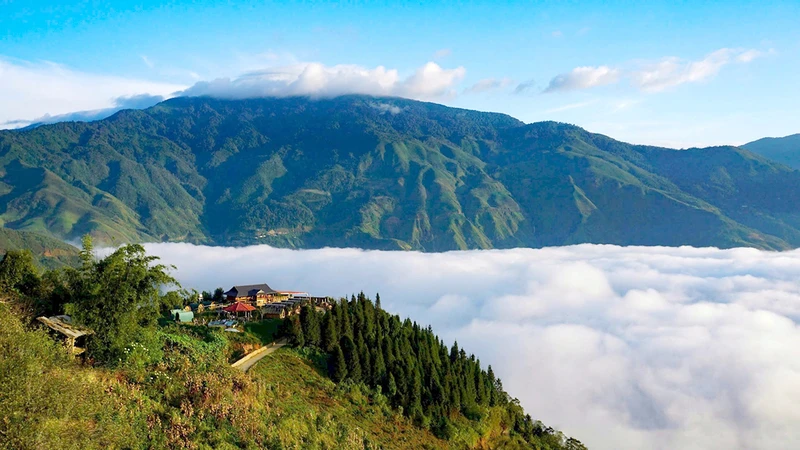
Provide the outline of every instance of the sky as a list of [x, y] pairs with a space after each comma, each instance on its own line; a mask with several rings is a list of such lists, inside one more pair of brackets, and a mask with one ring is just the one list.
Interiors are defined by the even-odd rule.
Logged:
[[372, 296], [379, 291], [384, 309], [432, 328], [449, 345], [454, 341], [498, 374], [506, 388], [534, 418], [577, 438], [593, 450], [731, 449], [735, 450], [800, 448], [800, 412], [795, 401], [800, 397], [800, 360], [796, 357], [800, 342], [800, 251], [768, 252], [752, 249], [633, 247], [587, 244], [567, 247], [434, 253], [369, 251], [352, 249], [288, 250], [262, 246], [226, 248], [163, 243], [145, 245], [148, 253], [162, 256], [162, 262], [177, 265], [176, 277], [184, 287], [210, 291], [238, 284], [268, 283], [273, 289], [307, 291], [314, 295], [347, 296], [362, 290]]
[[305, 95], [322, 97], [350, 93], [402, 96], [466, 108], [507, 113], [526, 122], [554, 120], [570, 123], [629, 142], [681, 147], [745, 143], [765, 136], [782, 136], [800, 132], [796, 119], [800, 97], [800, 1], [570, 2], [355, 2], [344, 5], [326, 2], [202, 1], [78, 1], [0, 0], [0, 128], [17, 128], [36, 122], [101, 118], [121, 108], [146, 107], [175, 95], [211, 95], [222, 97]]

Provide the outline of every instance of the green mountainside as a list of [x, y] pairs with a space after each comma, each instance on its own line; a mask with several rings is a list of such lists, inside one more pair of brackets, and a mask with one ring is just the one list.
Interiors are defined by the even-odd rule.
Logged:
[[45, 268], [50, 269], [66, 266], [76, 266], [79, 262], [79, 250], [75, 247], [55, 238], [44, 236], [36, 233], [24, 231], [19, 231], [6, 228], [0, 228], [0, 253], [4, 254], [10, 250], [29, 250], [40, 265]]
[[333, 246], [434, 251], [475, 248], [536, 247], [580, 243], [782, 248], [800, 247], [800, 173], [737, 147], [720, 147], [682, 151], [627, 144], [565, 124], [550, 122], [527, 124], [505, 115], [464, 110], [404, 99], [345, 96], [321, 101], [302, 98], [231, 100], [177, 97], [145, 110], [125, 110], [99, 122], [59, 123], [29, 130], [0, 132], [0, 220], [5, 227], [39, 232], [70, 241], [88, 232], [104, 243], [139, 241], [182, 241], [220, 245], [266, 244], [302, 248]]
[[796, 134], [780, 138], [764, 138], [749, 143], [742, 146], [748, 150], [796, 169], [800, 169], [800, 134]]

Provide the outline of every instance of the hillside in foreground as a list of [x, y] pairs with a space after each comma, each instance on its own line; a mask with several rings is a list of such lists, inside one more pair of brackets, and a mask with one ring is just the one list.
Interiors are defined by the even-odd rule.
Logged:
[[526, 124], [506, 115], [465, 110], [403, 99], [346, 96], [321, 100], [302, 98], [219, 100], [208, 98], [174, 98], [145, 110], [127, 110], [97, 122], [52, 124], [29, 130], [0, 131], [0, 221], [7, 228], [36, 231], [69, 241], [89, 232], [103, 242], [181, 241], [219, 245], [268, 244], [281, 247], [314, 248], [327, 246], [434, 251], [483, 248], [536, 247], [583, 243], [637, 245], [750, 246], [769, 249], [800, 247], [800, 173], [738, 147], [677, 150], [627, 144], [565, 124], [550, 122]]
[[[243, 351], [276, 338], [268, 321], [246, 324], [236, 334], [198, 324], [175, 324], [167, 311], [197, 297], [183, 297], [165, 268], [136, 245], [123, 246], [102, 260], [94, 259], [87, 239], [78, 266], [40, 275], [29, 254], [11, 250], [0, 262], [0, 286], [4, 290], [0, 308], [0, 448], [20, 450], [45, 448], [116, 449], [380, 449], [586, 449], [580, 442], [534, 420], [503, 390], [501, 381], [455, 344], [450, 353], [431, 330], [385, 312], [363, 295], [338, 301], [327, 313], [306, 305], [301, 313], [283, 321], [281, 335], [295, 345], [268, 355], [245, 374], [229, 365]], [[58, 335], [39, 324], [34, 318], [68, 313], [70, 330], [93, 333], [78, 338], [78, 359], [59, 340]]]

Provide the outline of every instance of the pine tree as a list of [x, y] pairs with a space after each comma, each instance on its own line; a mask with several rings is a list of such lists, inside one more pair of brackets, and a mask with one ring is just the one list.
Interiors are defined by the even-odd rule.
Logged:
[[338, 335], [338, 331], [333, 314], [333, 311], [329, 311], [323, 318], [322, 327], [322, 348], [327, 352], [332, 353], [334, 348], [338, 345], [339, 340]]
[[287, 318], [289, 326], [289, 330], [288, 334], [290, 342], [291, 343], [298, 347], [304, 347], [306, 343], [304, 334], [303, 329], [299, 321], [296, 316]]
[[332, 357], [329, 364], [329, 373], [334, 382], [340, 382], [347, 377], [347, 365], [344, 354], [340, 346], [337, 344], [332, 351]]
[[376, 295], [376, 299], [375, 306], [377, 310], [382, 310], [381, 300], [380, 295], [378, 292]]
[[321, 336], [319, 320], [319, 315], [312, 306], [305, 306], [301, 308], [300, 321], [302, 325], [306, 345], [319, 347], [321, 344]]

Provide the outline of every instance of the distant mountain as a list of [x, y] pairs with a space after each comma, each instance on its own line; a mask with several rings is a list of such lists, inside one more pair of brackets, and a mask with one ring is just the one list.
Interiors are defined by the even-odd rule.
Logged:
[[75, 247], [57, 239], [26, 231], [20, 231], [4, 228], [0, 228], [0, 259], [8, 250], [20, 250], [25, 249], [30, 250], [34, 257], [41, 266], [48, 269], [56, 268], [68, 265], [76, 266], [80, 262], [79, 254], [79, 250]]
[[800, 169], [800, 134], [796, 134], [780, 138], [765, 138], [754, 141], [742, 146], [748, 150], [773, 160], [787, 165], [796, 169]]
[[503, 114], [478, 112], [396, 98], [345, 96], [321, 101], [302, 98], [227, 100], [177, 97], [145, 110], [126, 110], [98, 122], [50, 124], [33, 129], [0, 132], [0, 220], [8, 228], [38, 231], [63, 239], [74, 239], [87, 232], [104, 242], [179, 241], [222, 245], [263, 244], [302, 248], [330, 246], [437, 251], [474, 248], [536, 247], [580, 243], [780, 248], [800, 247], [800, 173], [736, 146], [678, 150], [626, 144], [567, 124], [548, 122], [526, 124]]

